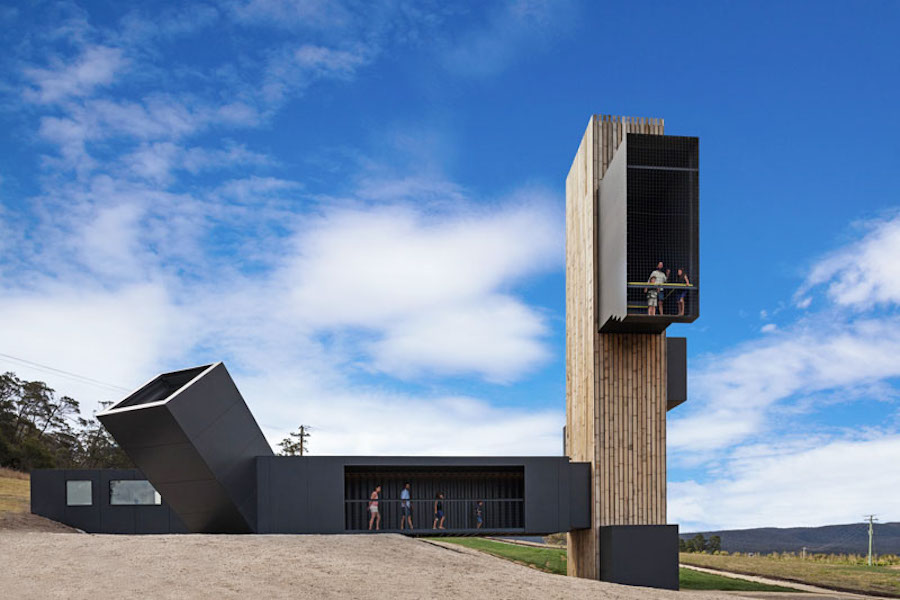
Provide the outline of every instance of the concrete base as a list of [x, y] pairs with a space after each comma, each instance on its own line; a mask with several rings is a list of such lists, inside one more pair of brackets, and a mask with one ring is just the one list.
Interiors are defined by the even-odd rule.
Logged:
[[621, 584], [678, 590], [679, 586], [678, 553], [678, 525], [624, 525], [622, 526], [606, 526], [600, 528], [600, 580]]

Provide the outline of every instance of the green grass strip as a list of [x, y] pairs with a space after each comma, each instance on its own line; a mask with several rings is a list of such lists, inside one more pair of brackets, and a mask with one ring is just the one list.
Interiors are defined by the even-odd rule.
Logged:
[[[518, 563], [530, 566], [545, 572], [561, 575], [566, 575], [566, 550], [559, 548], [548, 548], [527, 546], [474, 537], [440, 537], [431, 540], [452, 543]], [[765, 584], [700, 572], [681, 568], [679, 574], [681, 590], [754, 591], [797, 591], [790, 588]]]

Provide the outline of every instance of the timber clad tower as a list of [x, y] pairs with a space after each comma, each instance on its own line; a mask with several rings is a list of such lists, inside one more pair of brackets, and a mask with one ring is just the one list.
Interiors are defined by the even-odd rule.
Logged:
[[[667, 338], [665, 331], [671, 322], [691, 323], [699, 316], [698, 205], [698, 138], [665, 136], [662, 119], [630, 118], [596, 115], [591, 118], [566, 180], [566, 331], [567, 399], [566, 454], [573, 460], [591, 463], [591, 528], [570, 531], [568, 574], [623, 583], [677, 588], [677, 526], [666, 525], [666, 412], [686, 399], [686, 350], [684, 338]], [[649, 287], [649, 278], [661, 261], [668, 278]]]

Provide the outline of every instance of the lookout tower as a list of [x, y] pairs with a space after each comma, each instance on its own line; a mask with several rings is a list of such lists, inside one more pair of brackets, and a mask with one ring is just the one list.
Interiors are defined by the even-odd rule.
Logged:
[[569, 575], [633, 584], [678, 588], [677, 526], [666, 524], [666, 412], [686, 399], [685, 339], [666, 337], [666, 329], [672, 322], [692, 323], [699, 315], [698, 138], [666, 136], [662, 119], [594, 115], [590, 120], [566, 180], [566, 351], [567, 401], [566, 452], [572, 460], [591, 462], [592, 479], [591, 528], [569, 532]]

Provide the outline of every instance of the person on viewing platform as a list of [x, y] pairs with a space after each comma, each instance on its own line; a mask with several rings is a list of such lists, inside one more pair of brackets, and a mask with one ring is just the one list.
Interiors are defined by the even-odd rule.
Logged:
[[444, 522], [445, 521], [443, 499], [444, 501], [444, 495], [442, 492], [438, 492], [434, 504], [434, 518], [433, 529], [445, 529]]
[[482, 528], [483, 524], [483, 501], [480, 500], [476, 503], [475, 510], [476, 529]]
[[[670, 270], [664, 270], [664, 265], [663, 261], [659, 261], [655, 270], [651, 273], [649, 282], [653, 282], [654, 278], [656, 284], [663, 284], [667, 283]], [[654, 307], [658, 306], [658, 314], [663, 315], [664, 313], [662, 301], [664, 298], [664, 292], [662, 287], [658, 287], [657, 301], [654, 305]], [[656, 308], [651, 312], [648, 311], [648, 314], [657, 314]]]
[[[681, 290], [677, 299], [678, 313], [679, 317], [685, 315], [685, 303], [687, 292], [687, 290]], [[678, 268], [676, 275], [676, 279], [675, 283], [683, 284], [688, 286], [692, 285], [685, 271], [681, 268]]]
[[376, 530], [380, 530], [380, 517], [378, 503], [381, 486], [377, 485], [370, 495], [370, 499], [368, 504], [368, 508], [370, 515], [368, 530], [372, 530], [374, 522]]
[[[655, 287], [643, 288], [647, 295], [648, 315], [655, 315], [658, 301], [659, 288]], [[656, 278], [651, 276], [649, 281], [650, 285], [656, 283]]]
[[411, 517], [411, 500], [410, 483], [406, 481], [400, 495], [401, 501], [401, 523], [400, 530], [404, 529], [405, 524], [408, 523], [409, 529], [413, 529], [413, 525]]

